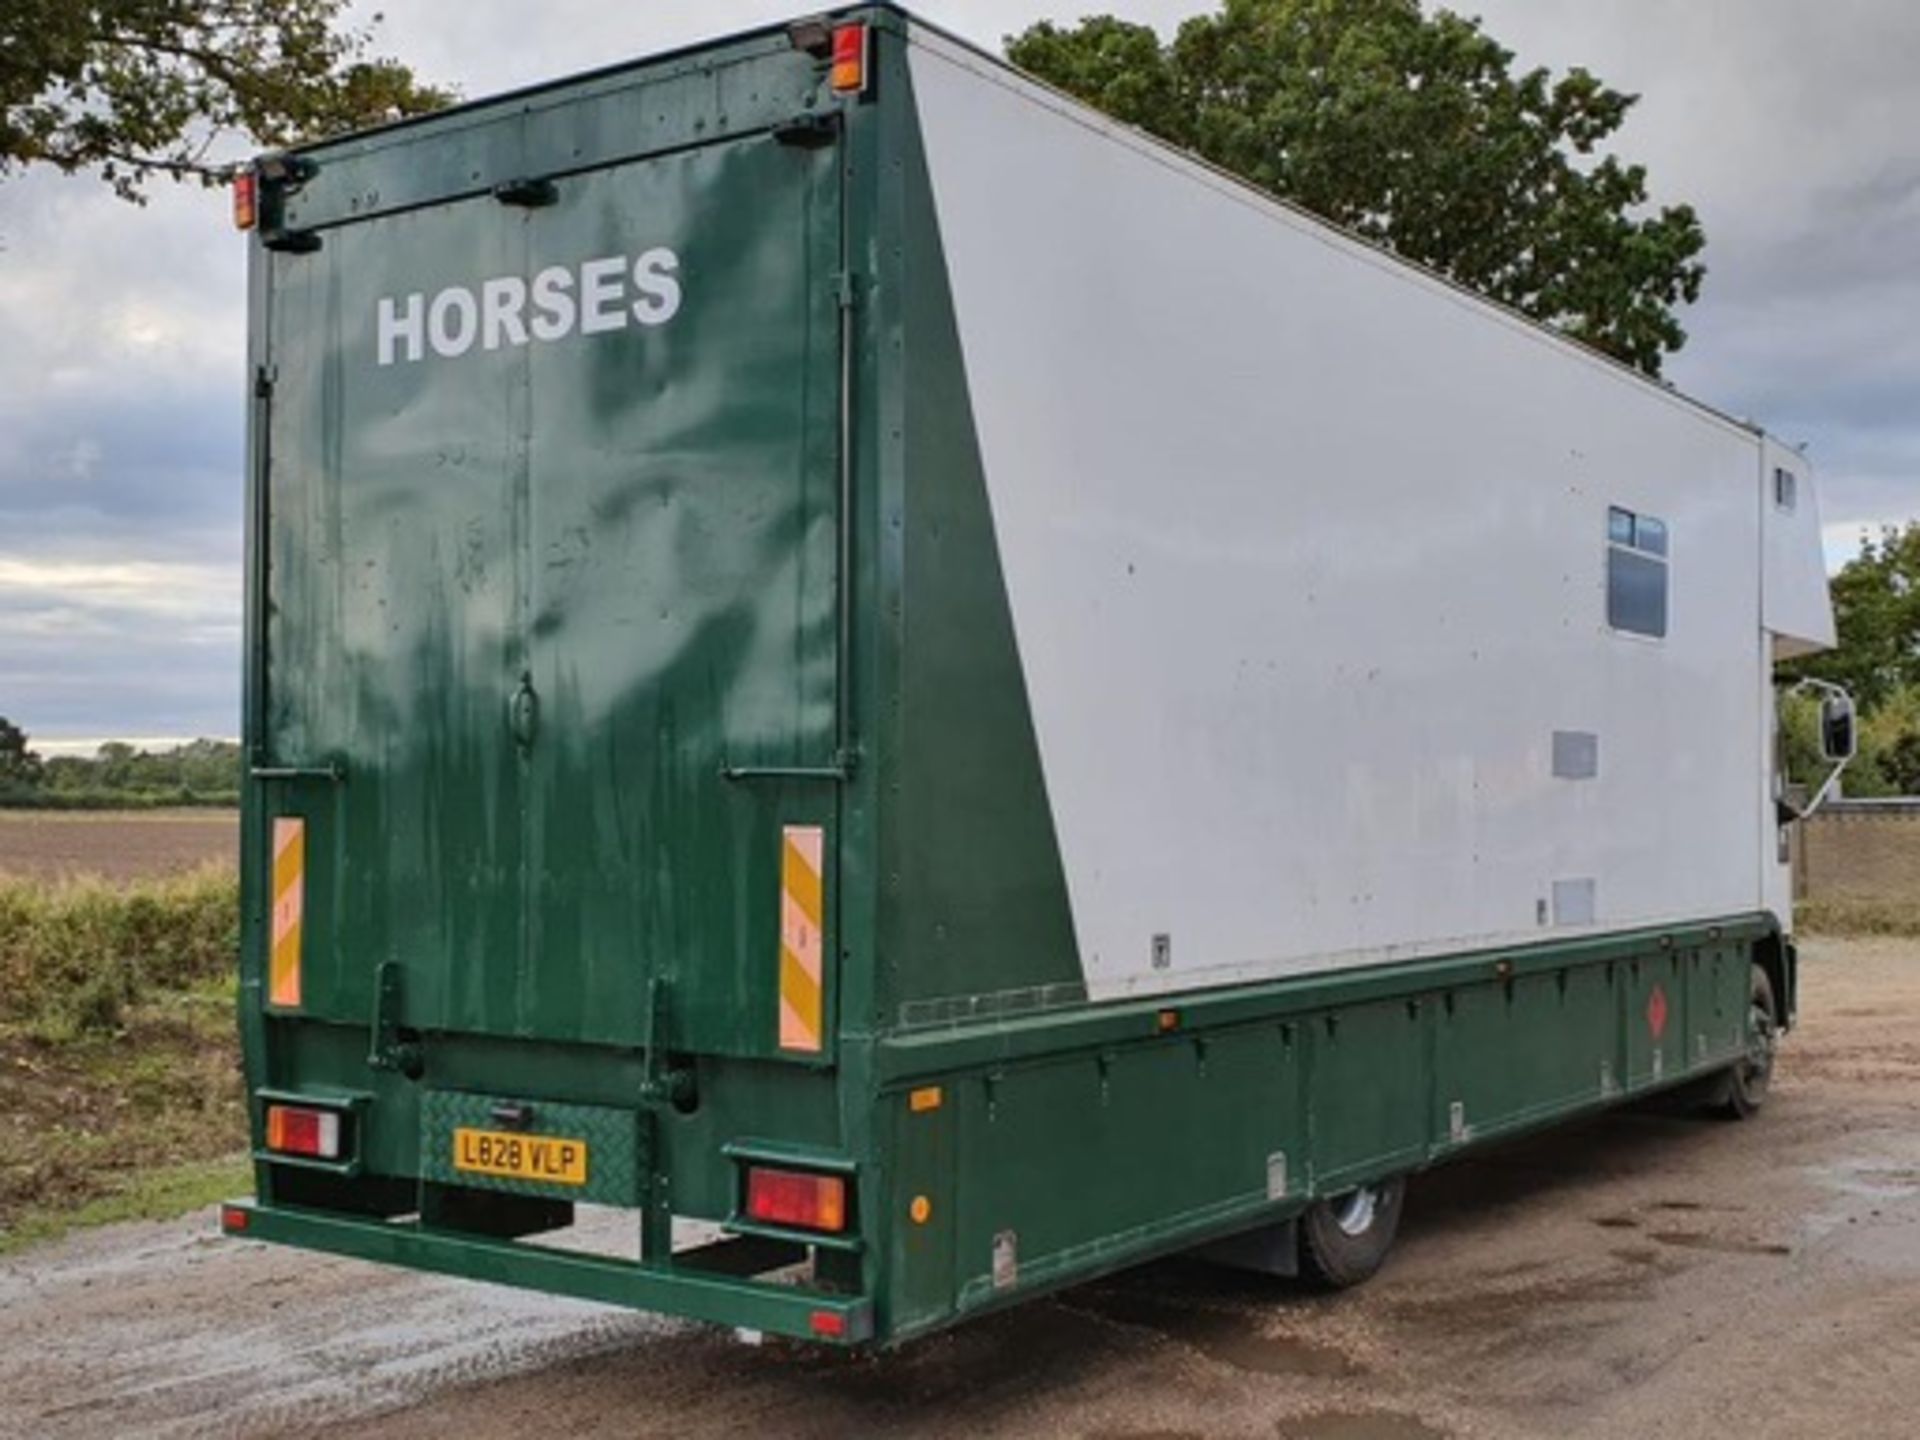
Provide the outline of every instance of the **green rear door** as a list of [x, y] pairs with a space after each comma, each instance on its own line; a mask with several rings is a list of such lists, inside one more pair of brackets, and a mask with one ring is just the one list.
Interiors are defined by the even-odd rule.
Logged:
[[836, 153], [756, 135], [329, 230], [316, 253], [275, 255], [265, 736], [273, 766], [341, 769], [339, 783], [312, 776], [270, 780], [269, 811], [307, 819], [301, 1013], [366, 1023], [381, 962], [400, 971], [400, 1023], [415, 1029], [637, 1045], [660, 1003], [665, 1045], [713, 1054], [779, 1055], [784, 834], [823, 835], [823, 891], [833, 892], [835, 789], [816, 779], [723, 778], [723, 770], [828, 767], [836, 742], [839, 189]]

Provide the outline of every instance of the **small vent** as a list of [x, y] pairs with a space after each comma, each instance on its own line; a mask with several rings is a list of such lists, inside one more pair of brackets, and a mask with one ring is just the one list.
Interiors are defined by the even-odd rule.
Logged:
[[1598, 771], [1598, 735], [1592, 732], [1557, 730], [1552, 733], [1552, 774], [1557, 778], [1572, 780], [1586, 780], [1596, 778]]
[[1596, 911], [1595, 898], [1596, 888], [1594, 879], [1589, 877], [1553, 881], [1552, 887], [1552, 909], [1554, 925], [1559, 926], [1592, 924], [1595, 918]]

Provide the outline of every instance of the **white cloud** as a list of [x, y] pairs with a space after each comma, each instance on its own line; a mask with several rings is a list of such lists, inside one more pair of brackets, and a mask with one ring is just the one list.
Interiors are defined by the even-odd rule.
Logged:
[[196, 620], [230, 617], [238, 596], [237, 577], [223, 567], [159, 562], [97, 562], [49, 561], [0, 553], [0, 608], [33, 606], [57, 607], [70, 614], [107, 611]]

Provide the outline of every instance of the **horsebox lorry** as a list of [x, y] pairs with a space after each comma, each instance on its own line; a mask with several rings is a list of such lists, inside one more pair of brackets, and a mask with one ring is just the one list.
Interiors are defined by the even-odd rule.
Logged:
[[1200, 1247], [1342, 1285], [1376, 1268], [1400, 1218], [1404, 1176], [1494, 1140], [1687, 1084], [1741, 1113], [1758, 1103], [1796, 994], [1772, 662], [1833, 643], [1813, 480], [1800, 453], [1071, 101], [895, 8], [871, 5], [621, 66], [256, 160], [235, 188], [250, 247], [252, 398], [241, 1001], [258, 1195], [222, 1209], [227, 1233], [841, 1344], [891, 1343], [1153, 1255]]

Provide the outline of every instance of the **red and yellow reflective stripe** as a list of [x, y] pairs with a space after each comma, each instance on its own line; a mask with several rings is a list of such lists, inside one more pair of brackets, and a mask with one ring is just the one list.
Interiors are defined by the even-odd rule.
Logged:
[[818, 1052], [823, 1049], [824, 1029], [823, 867], [824, 831], [821, 826], [784, 826], [781, 877], [782, 891], [779, 972], [779, 1047], [784, 1050]]
[[281, 1007], [298, 1007], [301, 1002], [301, 956], [304, 891], [304, 857], [305, 821], [299, 818], [278, 817], [273, 821], [272, 922], [268, 985], [269, 1004]]

